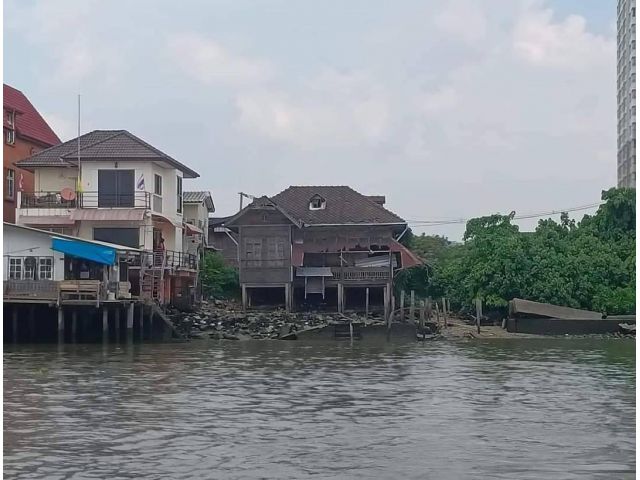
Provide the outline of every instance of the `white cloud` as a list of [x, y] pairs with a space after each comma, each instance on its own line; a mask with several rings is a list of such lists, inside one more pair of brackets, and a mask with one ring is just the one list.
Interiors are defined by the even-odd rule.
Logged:
[[222, 84], [236, 86], [240, 86], [263, 83], [273, 77], [273, 69], [269, 62], [262, 60], [240, 55], [232, 52], [214, 40], [194, 33], [184, 33], [170, 36], [168, 40], [168, 48], [172, 59], [192, 77], [203, 84]]
[[571, 15], [560, 22], [553, 23], [553, 12], [550, 8], [542, 10], [531, 8], [525, 10], [516, 23], [513, 33], [513, 49], [519, 57], [534, 65], [544, 67], [554, 67], [568, 69], [585, 69], [598, 64], [604, 58], [615, 54], [615, 43], [613, 38], [596, 35], [588, 31], [585, 18], [578, 15]]
[[307, 81], [299, 93], [289, 93], [280, 88], [255, 90], [241, 92], [237, 95], [236, 104], [239, 115], [237, 127], [249, 133], [255, 133], [270, 139], [283, 142], [300, 147], [312, 147], [320, 145], [342, 145], [364, 143], [375, 143], [383, 139], [386, 134], [389, 123], [389, 107], [384, 91], [368, 78], [360, 73], [343, 73], [330, 69], [325, 69], [315, 77]]
[[487, 33], [487, 21], [485, 13], [482, 9], [478, 1], [468, 0], [454, 0], [447, 3], [443, 9], [434, 17], [434, 23], [437, 28], [454, 38], [471, 45], [477, 45], [477, 42], [484, 40]]

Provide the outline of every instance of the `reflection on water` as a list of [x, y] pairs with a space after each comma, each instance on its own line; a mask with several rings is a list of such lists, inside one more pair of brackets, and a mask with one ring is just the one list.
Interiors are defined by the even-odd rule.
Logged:
[[124, 347], [87, 345], [58, 347], [4, 346], [4, 478], [135, 478], [158, 479], [239, 478], [299, 478], [542, 479], [592, 479], [635, 478], [635, 342], [624, 340], [528, 339], [457, 344], [441, 342], [402, 345], [345, 343], [305, 344], [298, 342], [202, 342]]

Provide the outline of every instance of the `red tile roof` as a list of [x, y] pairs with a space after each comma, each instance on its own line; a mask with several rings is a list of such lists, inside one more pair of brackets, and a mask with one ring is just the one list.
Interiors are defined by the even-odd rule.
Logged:
[[[6, 84], [3, 84], [3, 105], [4, 109], [16, 110], [15, 123], [15, 128], [18, 136], [27, 137], [45, 146], [52, 146], [61, 143], [59, 138], [27, 98], [22, 92]], [[7, 119], [4, 114], [3, 125], [7, 127]]]

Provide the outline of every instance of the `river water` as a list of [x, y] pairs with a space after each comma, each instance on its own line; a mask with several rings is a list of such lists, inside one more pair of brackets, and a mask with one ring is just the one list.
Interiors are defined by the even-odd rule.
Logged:
[[47, 479], [218, 479], [299, 478], [338, 479], [614, 479], [635, 478], [635, 341], [629, 340], [576, 339], [510, 339], [460, 343], [438, 342], [394, 344], [269, 342], [199, 342], [118, 346], [4, 346], [4, 478]]

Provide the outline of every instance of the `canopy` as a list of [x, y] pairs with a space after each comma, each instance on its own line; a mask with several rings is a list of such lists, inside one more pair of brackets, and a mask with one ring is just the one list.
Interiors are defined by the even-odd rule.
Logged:
[[116, 258], [116, 250], [111, 247], [75, 240], [54, 237], [52, 240], [52, 250], [60, 252], [88, 260], [107, 265], [114, 265]]

